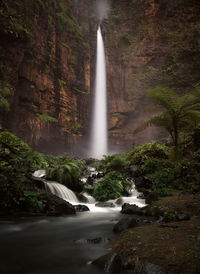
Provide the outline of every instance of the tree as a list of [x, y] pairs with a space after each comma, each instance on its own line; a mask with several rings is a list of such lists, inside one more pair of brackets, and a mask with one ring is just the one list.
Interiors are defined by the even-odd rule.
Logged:
[[156, 88], [147, 90], [148, 96], [156, 102], [159, 108], [161, 108], [161, 112], [148, 120], [135, 129], [135, 133], [141, 131], [147, 127], [152, 125], [164, 128], [170, 135], [172, 139], [173, 144], [175, 148], [175, 154], [177, 154], [179, 148], [179, 144], [180, 134], [184, 132], [189, 131], [196, 127], [200, 122], [200, 87], [195, 88], [183, 95], [181, 95], [174, 89], [166, 87], [161, 86], [157, 86]]

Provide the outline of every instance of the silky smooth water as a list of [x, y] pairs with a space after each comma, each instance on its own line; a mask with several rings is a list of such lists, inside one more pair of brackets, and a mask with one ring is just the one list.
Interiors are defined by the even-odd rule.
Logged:
[[108, 147], [107, 124], [107, 115], [106, 80], [106, 65], [104, 45], [102, 34], [100, 26], [99, 25], [97, 32], [97, 52], [96, 67], [95, 90], [94, 104], [93, 113], [92, 127], [91, 134], [91, 147], [89, 156], [97, 159], [101, 159], [103, 155], [107, 155]]
[[[110, 248], [116, 236], [112, 232], [113, 227], [119, 217], [119, 212], [99, 213], [84, 212], [75, 216], [61, 217], [27, 218], [5, 221], [0, 221], [0, 240], [1, 244], [0, 255], [1, 260], [0, 267], [0, 273], [5, 274], [93, 274], [101, 274], [103, 271], [88, 263], [108, 252], [107, 248]], [[91, 243], [87, 243], [87, 239], [93, 239], [102, 237], [102, 242], [97, 244]], [[108, 238], [112, 241], [103, 241]]]

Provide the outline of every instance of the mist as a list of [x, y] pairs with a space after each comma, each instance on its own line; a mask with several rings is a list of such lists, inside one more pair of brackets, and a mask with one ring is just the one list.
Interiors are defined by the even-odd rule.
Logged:
[[107, 16], [109, 9], [109, 0], [96, 0], [95, 3], [95, 11], [97, 16], [100, 21], [100, 22]]

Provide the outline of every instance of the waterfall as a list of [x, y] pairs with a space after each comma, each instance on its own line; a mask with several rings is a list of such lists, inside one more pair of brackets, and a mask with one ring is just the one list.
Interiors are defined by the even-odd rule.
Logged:
[[70, 190], [70, 189], [63, 185], [56, 182], [48, 181], [45, 180], [44, 182], [45, 184], [46, 190], [59, 197], [73, 204], [79, 202], [76, 196], [73, 191]]
[[91, 145], [90, 156], [97, 159], [101, 159], [103, 155], [107, 154], [107, 111], [106, 88], [106, 64], [105, 57], [104, 44], [100, 26], [99, 25], [97, 32], [97, 49], [96, 68], [95, 91], [92, 126], [91, 137]]

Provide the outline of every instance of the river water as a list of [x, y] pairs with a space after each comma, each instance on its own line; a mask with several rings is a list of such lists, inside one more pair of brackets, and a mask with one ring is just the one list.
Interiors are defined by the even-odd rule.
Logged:
[[[116, 236], [112, 232], [113, 227], [119, 217], [119, 212], [111, 210], [105, 213], [86, 212], [80, 213], [74, 216], [60, 217], [28, 218], [23, 218], [16, 220], [0, 221], [0, 274], [19, 274], [77, 274], [98, 274], [103, 272], [89, 262], [108, 252]], [[101, 243], [92, 243], [86, 239], [93, 239], [102, 237]]]

